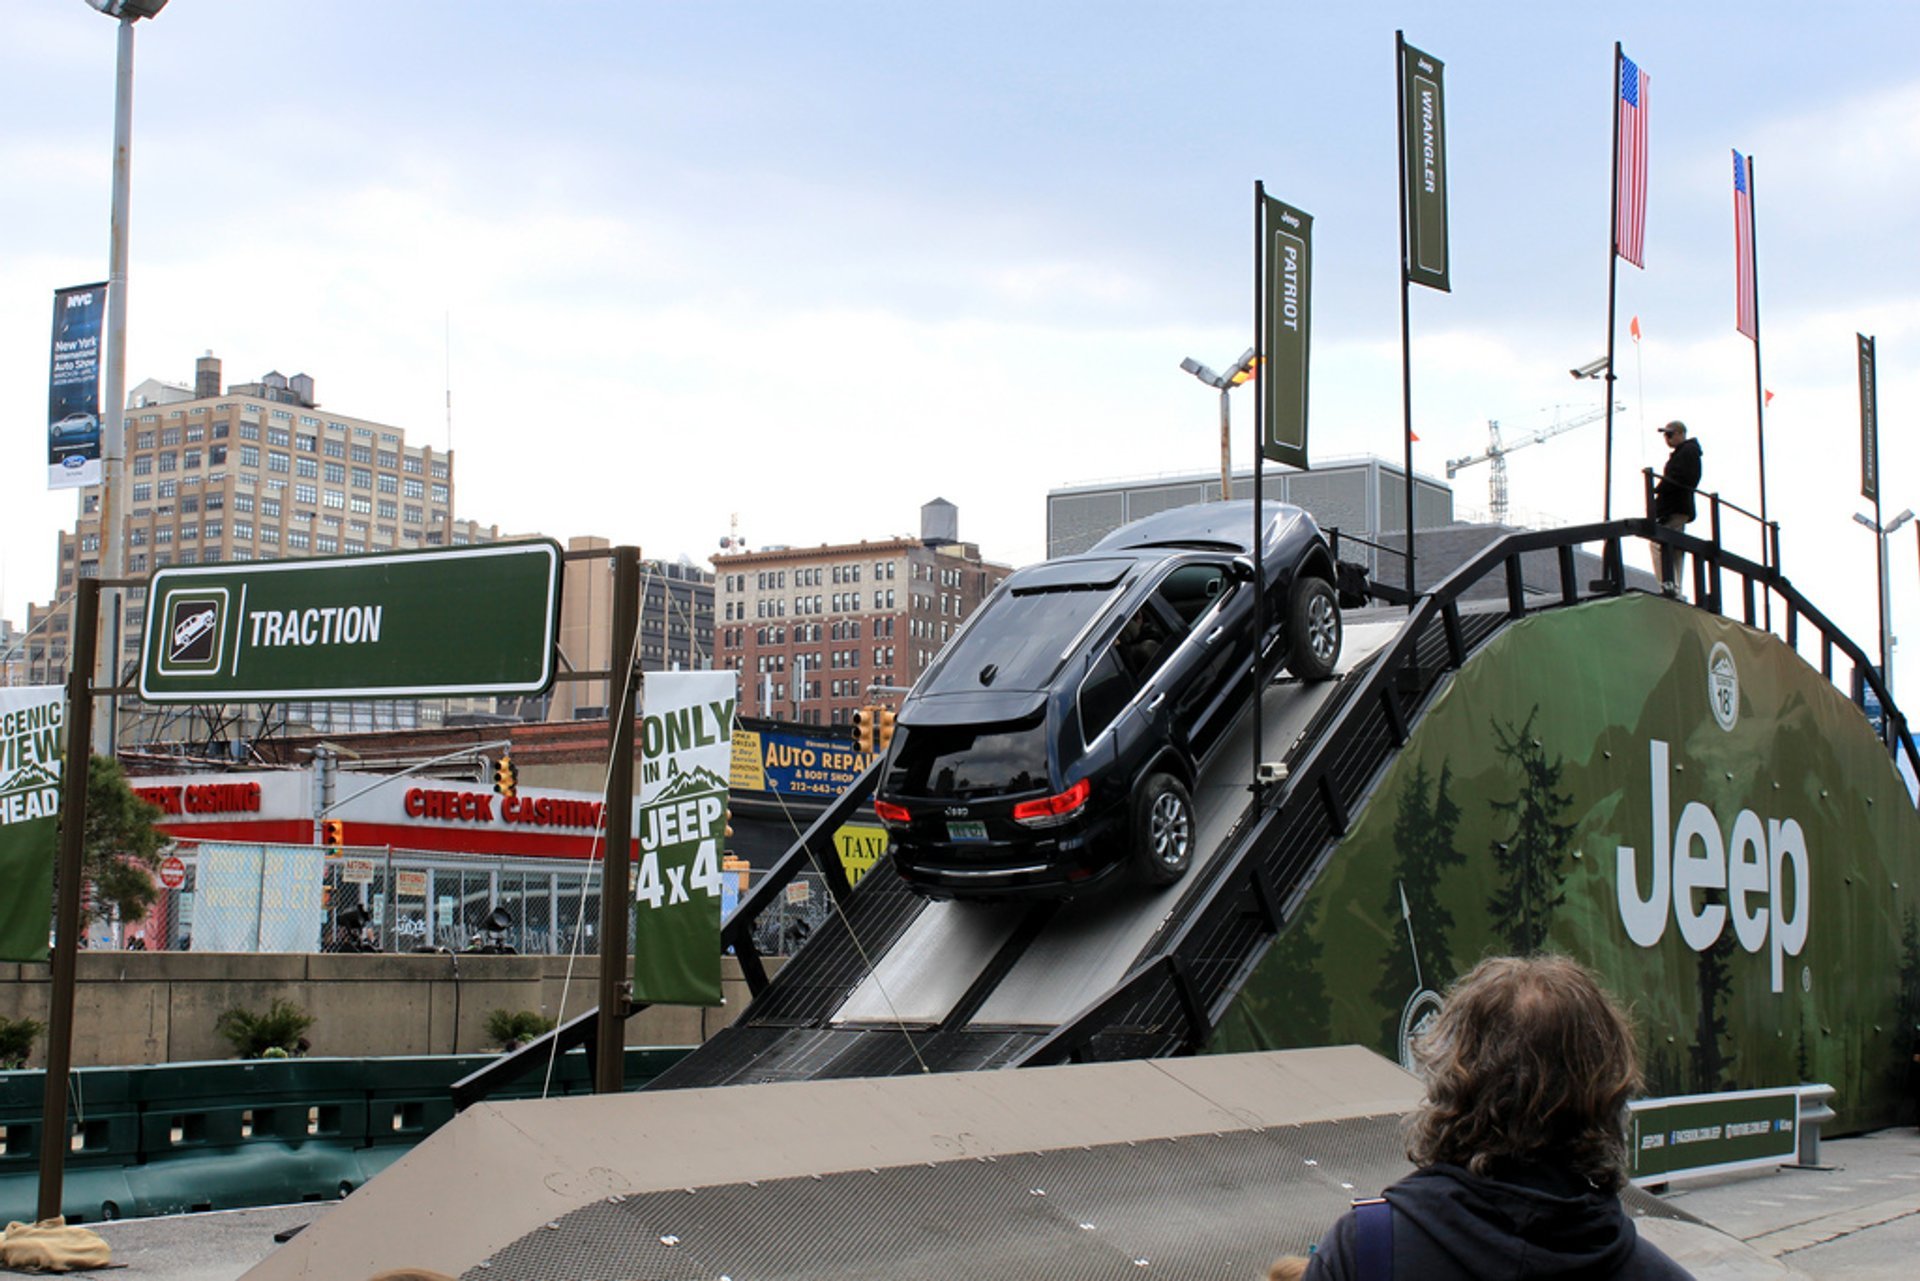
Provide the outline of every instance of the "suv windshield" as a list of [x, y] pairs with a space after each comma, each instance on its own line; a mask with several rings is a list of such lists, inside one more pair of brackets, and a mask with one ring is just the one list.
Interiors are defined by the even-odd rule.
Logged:
[[899, 727], [883, 790], [896, 796], [961, 797], [1043, 790], [1049, 782], [1044, 713], [1020, 722], [983, 725]]
[[1097, 582], [1048, 583], [1035, 589], [1016, 579], [989, 600], [981, 613], [949, 644], [926, 680], [928, 692], [947, 693], [984, 689], [1030, 691], [1046, 689], [1071, 644], [1118, 592], [1113, 576]]

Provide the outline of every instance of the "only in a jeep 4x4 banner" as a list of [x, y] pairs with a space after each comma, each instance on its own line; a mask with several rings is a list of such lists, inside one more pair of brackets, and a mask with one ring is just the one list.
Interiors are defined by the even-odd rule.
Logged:
[[723, 851], [737, 689], [735, 673], [728, 671], [648, 673], [643, 682], [639, 733], [640, 761], [634, 868], [634, 997], [641, 1002], [711, 1006], [721, 1005], [721, 856]]
[[60, 686], [0, 688], [0, 961], [39, 962], [47, 961], [63, 757], [65, 700]]

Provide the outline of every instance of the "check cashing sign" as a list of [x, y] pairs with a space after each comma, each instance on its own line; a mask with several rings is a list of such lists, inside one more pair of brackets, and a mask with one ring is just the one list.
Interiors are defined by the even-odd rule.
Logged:
[[477, 547], [334, 558], [166, 568], [150, 579], [139, 685], [141, 697], [152, 702], [403, 697], [540, 693], [551, 685], [563, 554], [555, 542], [541, 540]]

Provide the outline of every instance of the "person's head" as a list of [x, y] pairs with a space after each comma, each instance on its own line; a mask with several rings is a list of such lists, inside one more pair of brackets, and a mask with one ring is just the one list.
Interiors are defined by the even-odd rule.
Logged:
[[1428, 1093], [1411, 1120], [1408, 1155], [1416, 1164], [1451, 1163], [1485, 1176], [1502, 1157], [1541, 1161], [1569, 1168], [1604, 1190], [1616, 1191], [1626, 1182], [1625, 1104], [1641, 1083], [1632, 1027], [1624, 1013], [1585, 967], [1567, 957], [1493, 958], [1481, 962], [1450, 990], [1439, 1015], [1414, 1048]]
[[1687, 429], [1685, 423], [1679, 420], [1673, 420], [1661, 428], [1661, 434], [1670, 448], [1678, 445], [1687, 438]]

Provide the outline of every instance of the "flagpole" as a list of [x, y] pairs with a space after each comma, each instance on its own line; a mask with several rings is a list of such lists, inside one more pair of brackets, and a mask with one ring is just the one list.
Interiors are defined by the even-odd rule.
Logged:
[[1405, 583], [1408, 613], [1414, 610], [1416, 593], [1415, 543], [1415, 495], [1413, 470], [1409, 298], [1409, 193], [1406, 160], [1406, 136], [1407, 116], [1404, 32], [1396, 30], [1395, 73], [1399, 148], [1396, 163], [1399, 174], [1400, 292], [1403, 404], [1403, 435], [1406, 523]]
[[1622, 45], [1616, 40], [1610, 104], [1613, 123], [1608, 286], [1606, 362], [1604, 383], [1605, 403], [1605, 449], [1603, 471], [1603, 521], [1611, 521], [1611, 507], [1613, 440], [1614, 371], [1619, 215], [1619, 176], [1620, 112]]
[[[1252, 791], [1259, 792], [1264, 740], [1262, 710], [1264, 688], [1260, 677], [1263, 667], [1261, 647], [1267, 633], [1266, 618], [1263, 523], [1263, 470], [1266, 423], [1265, 404], [1267, 383], [1258, 387], [1255, 402], [1254, 492], [1252, 538], [1254, 565], [1255, 640], [1252, 662]], [[1255, 180], [1254, 327], [1257, 368], [1265, 369], [1270, 380], [1275, 374], [1267, 353], [1268, 338], [1264, 323], [1266, 204], [1263, 180]]]
[[[1754, 327], [1753, 338], [1760, 523], [1762, 536], [1762, 564], [1777, 572], [1773, 532], [1768, 516], [1764, 431], [1764, 405], [1757, 251], [1757, 199], [1754, 158], [1750, 153], [1746, 158], [1749, 224], [1748, 228]], [[1766, 596], [1765, 622], [1770, 631], [1770, 592]]]

